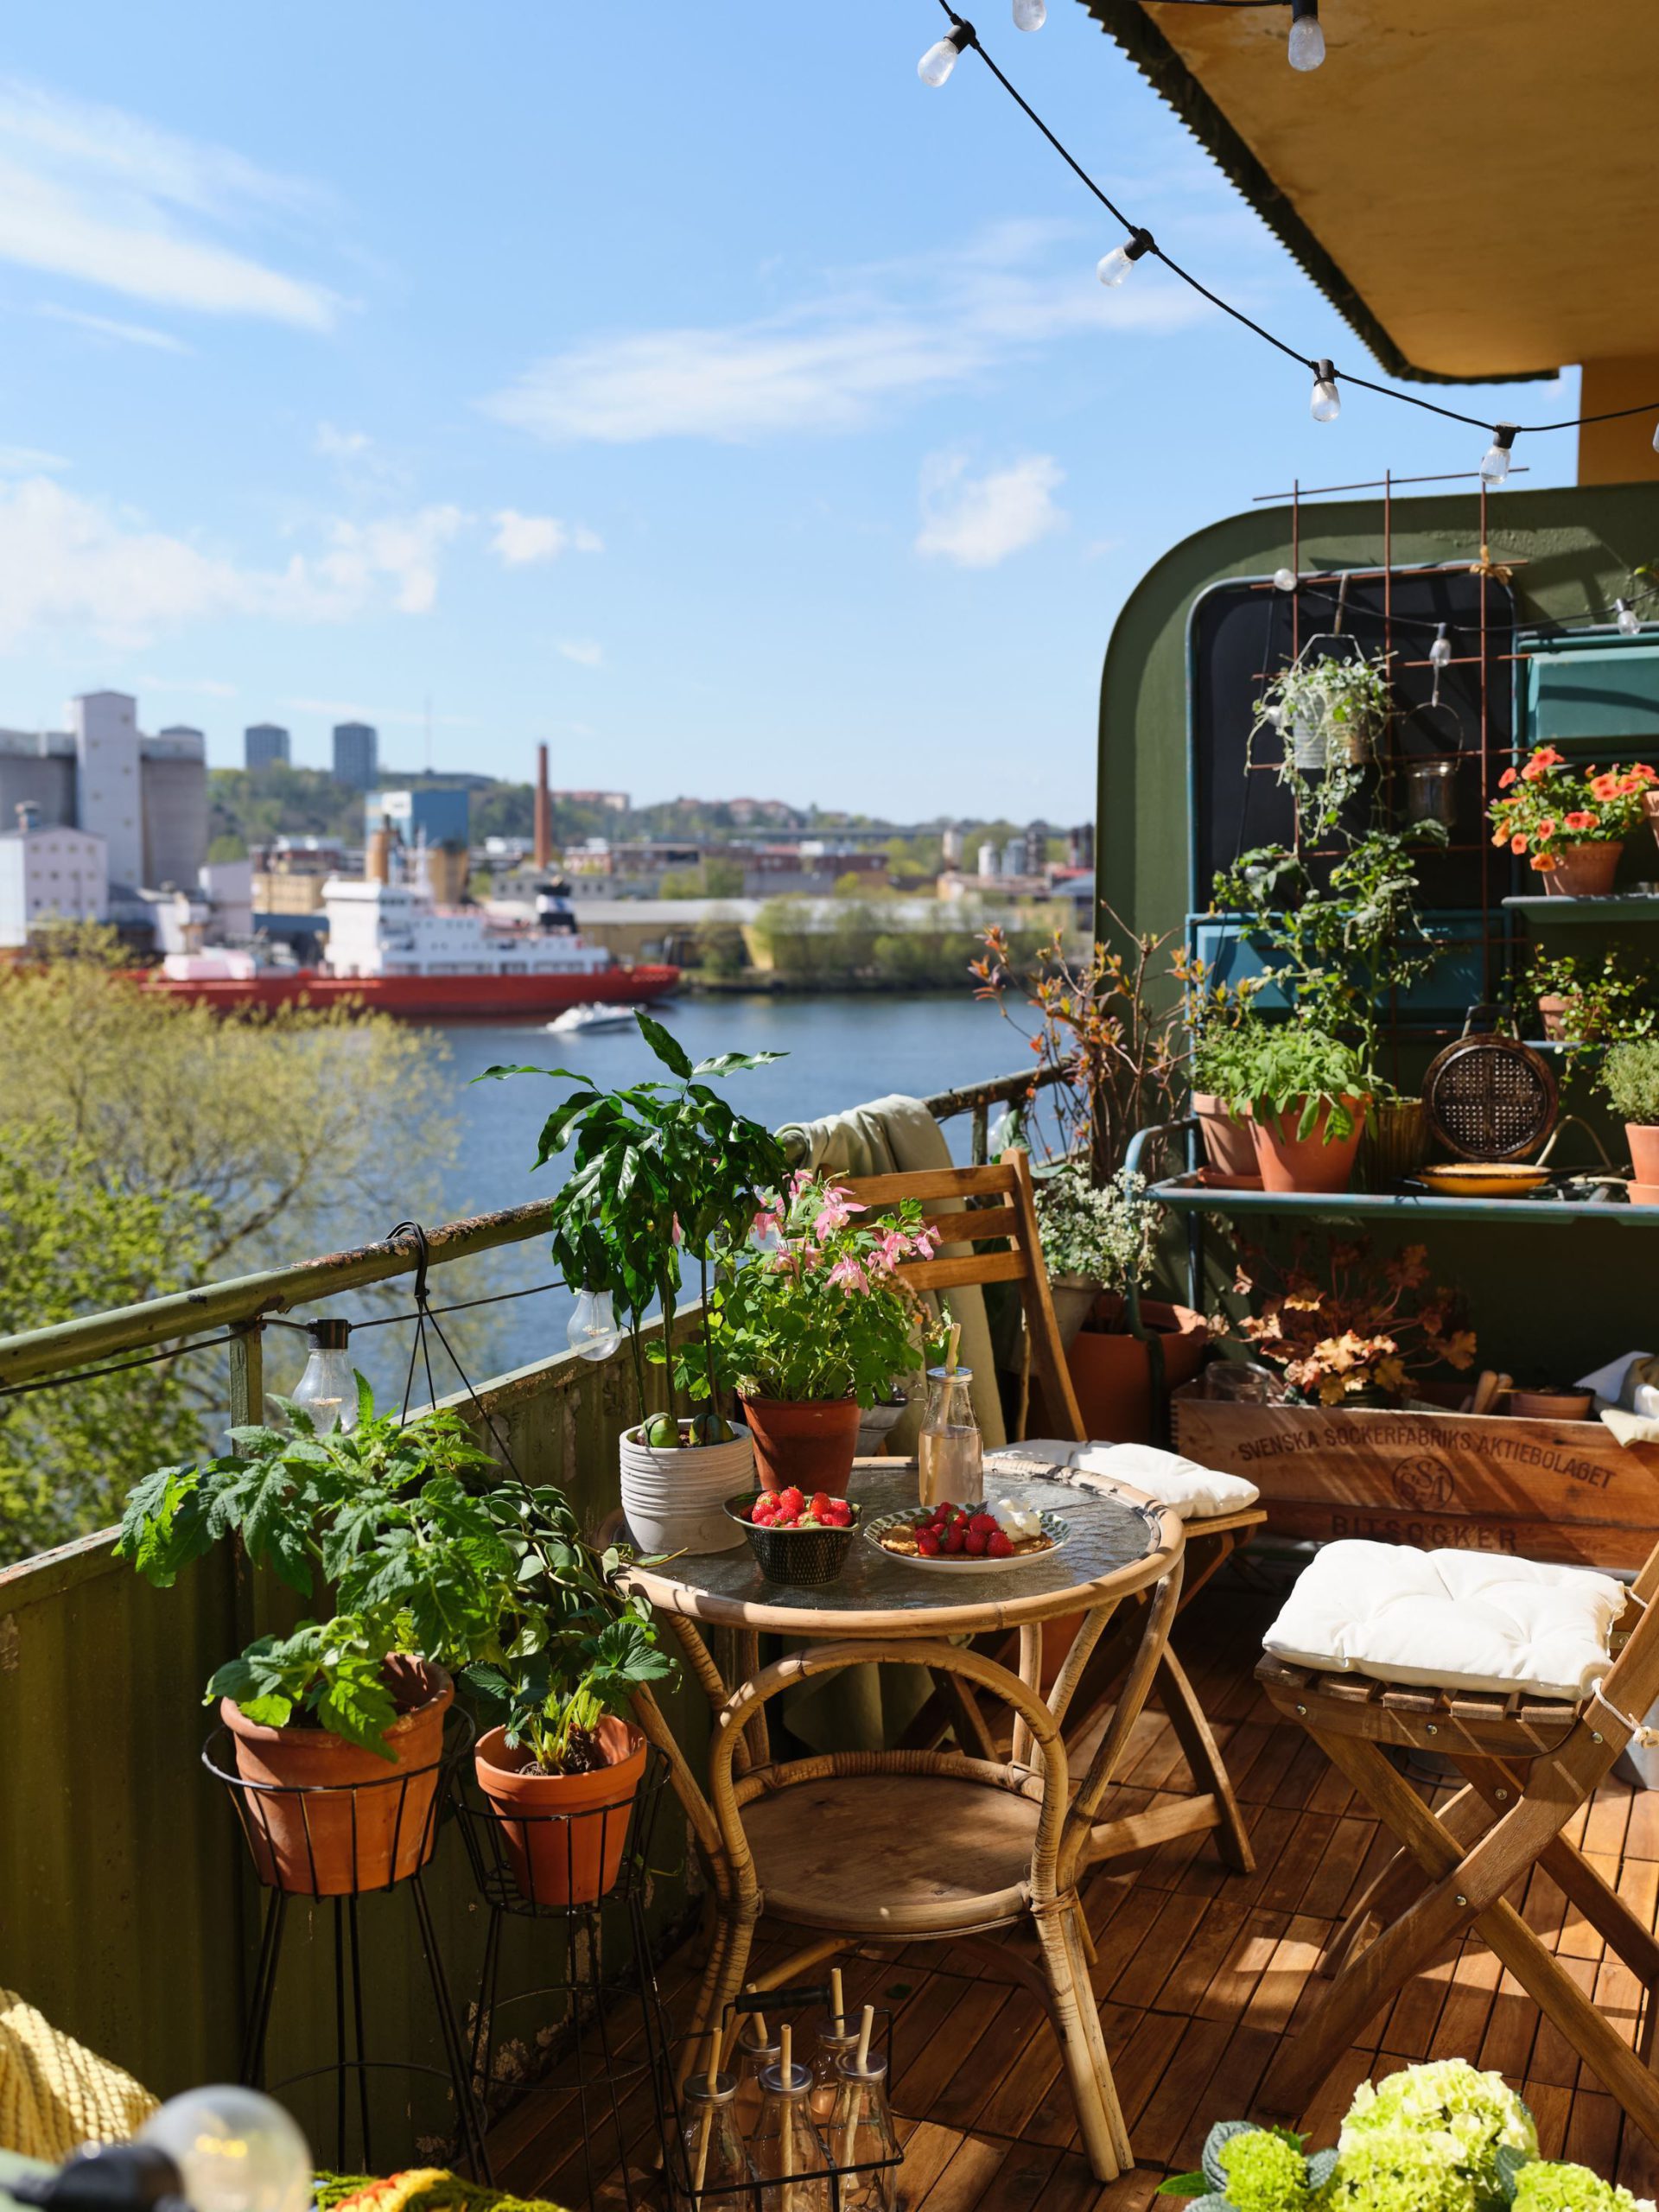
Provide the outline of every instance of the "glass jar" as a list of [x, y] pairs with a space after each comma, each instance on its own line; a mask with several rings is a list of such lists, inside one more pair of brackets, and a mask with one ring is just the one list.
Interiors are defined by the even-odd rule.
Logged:
[[316, 1435], [327, 1434], [335, 1430], [348, 1431], [355, 1427], [358, 1413], [357, 1385], [349, 1346], [350, 1324], [341, 1319], [322, 1318], [308, 1325], [308, 1355], [305, 1369], [289, 1395], [292, 1402], [306, 1410]]
[[741, 2032], [737, 2049], [738, 2091], [737, 2095], [737, 2113], [740, 2128], [747, 2139], [753, 2135], [763, 2101], [761, 2075], [781, 2062], [781, 2044], [770, 2037], [758, 2023], [758, 2016], [750, 2015]]
[[855, 2052], [860, 2035], [856, 2027], [847, 2029], [832, 2012], [819, 2032], [812, 2061], [813, 2085], [809, 2097], [813, 2118], [821, 2128], [828, 2123], [835, 2108], [839, 2089], [839, 2067], [841, 2059]]
[[841, 2212], [897, 2212], [899, 2147], [894, 2133], [887, 2093], [887, 2061], [869, 2052], [861, 2067], [855, 2049], [839, 2061], [837, 2097], [826, 2135], [830, 2157], [842, 2173], [839, 2191]]
[[919, 1503], [929, 1508], [948, 1500], [961, 1505], [979, 1502], [982, 1492], [982, 1446], [969, 1391], [973, 1372], [967, 1368], [940, 1368], [929, 1370], [930, 1400], [918, 1445]]
[[708, 2191], [708, 2202], [732, 2212], [758, 2212], [755, 2192], [744, 2185], [753, 2181], [753, 2170], [737, 2118], [738, 2079], [732, 2072], [689, 2078], [681, 2089], [683, 2119], [681, 2138], [683, 2169], [671, 2176], [672, 2201], [676, 2208], [696, 2208]]
[[[766, 2069], [760, 2076], [761, 2107], [749, 2145], [749, 2154], [758, 2184], [760, 2212], [837, 2212], [824, 2147], [811, 2115], [812, 2069], [792, 2062], [786, 2071], [781, 2063]], [[840, 2204], [844, 2208], [848, 2201], [843, 2192]]]

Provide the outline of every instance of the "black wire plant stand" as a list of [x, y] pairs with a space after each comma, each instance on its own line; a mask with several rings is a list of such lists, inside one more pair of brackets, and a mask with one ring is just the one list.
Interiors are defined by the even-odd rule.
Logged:
[[[439, 1758], [366, 1780], [297, 1785], [264, 1781], [238, 1771], [232, 1732], [222, 1724], [210, 1732], [201, 1756], [204, 1767], [230, 1793], [266, 1903], [237, 2078], [251, 2087], [281, 2090], [332, 2075], [335, 2083], [335, 2170], [375, 2171], [370, 2075], [381, 2072], [418, 2074], [445, 2080], [454, 2102], [459, 2152], [486, 2183], [491, 2178], [488, 2155], [460, 2021], [452, 2000], [423, 1875], [453, 1806], [455, 1771], [472, 1749], [476, 1732], [469, 1715], [452, 1706], [445, 1714]], [[444, 2065], [369, 2056], [365, 2034], [359, 1904], [365, 1897], [395, 1891], [410, 1897], [443, 2051]], [[291, 1901], [298, 1897], [332, 1910], [334, 2058], [265, 2082], [265, 2052]], [[353, 2101], [361, 2160], [349, 2156]]]
[[[592, 2202], [608, 2174], [616, 2173], [628, 2212], [646, 2199], [628, 2159], [631, 2141], [654, 2120], [662, 2134], [660, 2096], [668, 2031], [645, 1922], [653, 1841], [667, 1771], [661, 1755], [649, 1748], [637, 1790], [572, 1811], [507, 1810], [462, 1783], [455, 1804], [464, 1846], [489, 1917], [472, 2026], [470, 2063], [476, 2103], [488, 2126], [505, 2105], [518, 2099], [574, 2101], [585, 2201]], [[498, 2065], [504, 2017], [518, 2006], [550, 1997], [566, 2000], [558, 2056], [548, 2071], [529, 2081]], [[504, 1997], [500, 1993], [505, 1938], [511, 1925], [548, 1930], [558, 1970], [552, 1979]], [[621, 1973], [610, 1968], [619, 1938], [629, 1957]], [[531, 1934], [525, 1950], [542, 1956], [544, 1944]]]

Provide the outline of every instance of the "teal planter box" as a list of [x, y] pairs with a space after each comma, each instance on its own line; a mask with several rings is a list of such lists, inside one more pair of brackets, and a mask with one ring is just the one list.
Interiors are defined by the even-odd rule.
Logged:
[[1528, 739], [1532, 745], [1551, 743], [1575, 754], [1596, 747], [1611, 760], [1649, 759], [1659, 742], [1659, 639], [1649, 638], [1624, 644], [1604, 638], [1530, 654], [1526, 664]]
[[[1424, 929], [1431, 943], [1442, 949], [1433, 968], [1399, 998], [1399, 1012], [1403, 1018], [1427, 1022], [1464, 1014], [1485, 995], [1482, 954], [1483, 925], [1478, 914], [1431, 912], [1424, 917]], [[1234, 985], [1285, 966], [1286, 960], [1259, 940], [1260, 925], [1251, 918], [1221, 913], [1189, 916], [1189, 939], [1195, 955], [1205, 963], [1210, 982]], [[1287, 990], [1271, 983], [1256, 996], [1255, 1003], [1262, 1011], [1289, 1012], [1294, 1002]]]

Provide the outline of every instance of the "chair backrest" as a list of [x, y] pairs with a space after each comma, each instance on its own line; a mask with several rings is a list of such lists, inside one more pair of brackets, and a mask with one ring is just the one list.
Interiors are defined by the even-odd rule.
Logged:
[[[1087, 1438], [1062, 1347], [1038, 1230], [1029, 1156], [1016, 1147], [992, 1165], [836, 1179], [861, 1203], [874, 1209], [914, 1198], [923, 1203], [926, 1223], [938, 1231], [944, 1247], [940, 1257], [902, 1263], [897, 1273], [915, 1289], [938, 1292], [963, 1286], [1009, 1281], [1018, 1285], [1025, 1316], [1031, 1365], [1042, 1384], [1047, 1432], [1080, 1443]], [[969, 1207], [969, 1198], [999, 1202]], [[1005, 1249], [976, 1249], [986, 1243]]]

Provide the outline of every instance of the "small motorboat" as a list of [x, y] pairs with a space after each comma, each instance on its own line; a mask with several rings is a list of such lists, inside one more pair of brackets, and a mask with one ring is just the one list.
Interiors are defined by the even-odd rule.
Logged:
[[546, 1023], [548, 1033], [565, 1035], [633, 1027], [635, 1014], [645, 1010], [632, 1005], [588, 1002], [569, 1007]]

